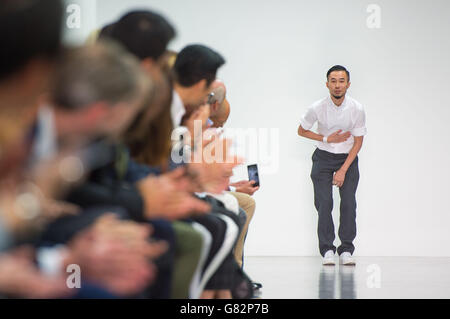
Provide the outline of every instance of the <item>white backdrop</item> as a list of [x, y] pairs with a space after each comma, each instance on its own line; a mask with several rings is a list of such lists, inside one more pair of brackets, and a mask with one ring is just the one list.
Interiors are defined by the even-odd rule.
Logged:
[[[316, 230], [317, 216], [313, 203], [312, 184], [309, 177], [314, 143], [298, 137], [296, 133], [300, 117], [309, 104], [327, 95], [325, 73], [333, 64], [342, 64], [350, 70], [352, 83], [349, 93], [366, 107], [368, 133], [360, 157], [360, 181], [358, 193], [356, 256], [450, 256], [450, 212], [448, 200], [450, 196], [450, 134], [447, 125], [450, 118], [450, 104], [448, 100], [450, 80], [450, 0], [371, 0], [322, 1], [276, 0], [189, 0], [96, 0], [96, 22], [89, 21], [82, 26], [86, 32], [114, 20], [130, 9], [151, 8], [165, 15], [177, 29], [179, 35], [170, 47], [176, 51], [191, 43], [201, 43], [211, 46], [226, 57], [227, 63], [218, 75], [227, 83], [232, 111], [227, 127], [279, 128], [279, 151], [271, 155], [278, 157], [279, 167], [275, 174], [261, 173], [261, 190], [255, 195], [257, 210], [247, 238], [246, 255], [276, 256], [301, 256], [318, 255]], [[375, 25], [367, 8], [372, 3], [378, 5], [381, 11], [379, 28], [368, 28]], [[95, 10], [95, 1], [84, 1], [84, 12]], [[339, 214], [336, 209], [333, 213], [337, 223]], [[335, 208], [340, 203], [335, 192]]]

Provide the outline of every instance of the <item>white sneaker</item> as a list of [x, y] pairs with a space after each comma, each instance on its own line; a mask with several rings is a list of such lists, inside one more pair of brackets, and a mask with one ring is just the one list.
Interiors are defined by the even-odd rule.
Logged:
[[343, 265], [355, 265], [356, 263], [354, 259], [350, 253], [348, 252], [343, 252], [340, 256], [340, 264]]
[[323, 258], [323, 265], [335, 265], [334, 256], [334, 252], [331, 250], [330, 250], [326, 252]]

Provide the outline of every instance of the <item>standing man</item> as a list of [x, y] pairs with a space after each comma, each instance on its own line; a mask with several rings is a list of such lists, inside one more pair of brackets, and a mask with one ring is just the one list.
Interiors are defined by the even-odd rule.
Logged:
[[[345, 94], [350, 86], [350, 74], [345, 67], [336, 64], [327, 73], [327, 81], [326, 85], [331, 95], [311, 105], [306, 113], [302, 118], [298, 130], [299, 135], [319, 142], [312, 157], [313, 163], [311, 175], [314, 187], [314, 198], [315, 206], [318, 212], [318, 226], [319, 248], [322, 256], [324, 265], [334, 265], [334, 255], [336, 251], [334, 244], [335, 234], [332, 216], [333, 204], [332, 185], [339, 187], [341, 201], [340, 208], [340, 216], [339, 237], [342, 245], [336, 250], [340, 256], [340, 263], [344, 265], [356, 265], [352, 255], [354, 251], [353, 241], [356, 236], [356, 200], [355, 195], [359, 179], [358, 160], [358, 155], [363, 143], [363, 138], [367, 131], [365, 124], [365, 113], [361, 104]], [[309, 130], [318, 122], [318, 134]]]

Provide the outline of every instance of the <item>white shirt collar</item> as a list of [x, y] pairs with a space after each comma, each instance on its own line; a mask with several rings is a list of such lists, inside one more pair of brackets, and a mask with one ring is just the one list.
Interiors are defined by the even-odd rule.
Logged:
[[171, 109], [171, 115], [174, 127], [179, 127], [181, 123], [181, 121], [183, 117], [186, 112], [184, 104], [181, 98], [178, 93], [174, 89], [173, 91], [173, 95]]
[[55, 155], [58, 149], [57, 142], [57, 134], [55, 126], [53, 109], [48, 106], [44, 105], [40, 107], [37, 118], [38, 132], [34, 142], [33, 149], [33, 160], [37, 161], [47, 159]]
[[347, 94], [344, 98], [344, 100], [340, 106], [337, 106], [333, 101], [331, 97], [332, 96], [328, 96], [328, 104], [335, 109], [340, 110], [344, 109], [346, 105], [347, 99]]

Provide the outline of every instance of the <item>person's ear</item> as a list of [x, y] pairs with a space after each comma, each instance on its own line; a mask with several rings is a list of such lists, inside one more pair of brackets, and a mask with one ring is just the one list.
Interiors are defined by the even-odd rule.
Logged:
[[329, 82], [327, 80], [326, 84], [326, 86], [329, 90]]
[[347, 89], [349, 89], [351, 84], [351, 82], [348, 82], [347, 87]]

